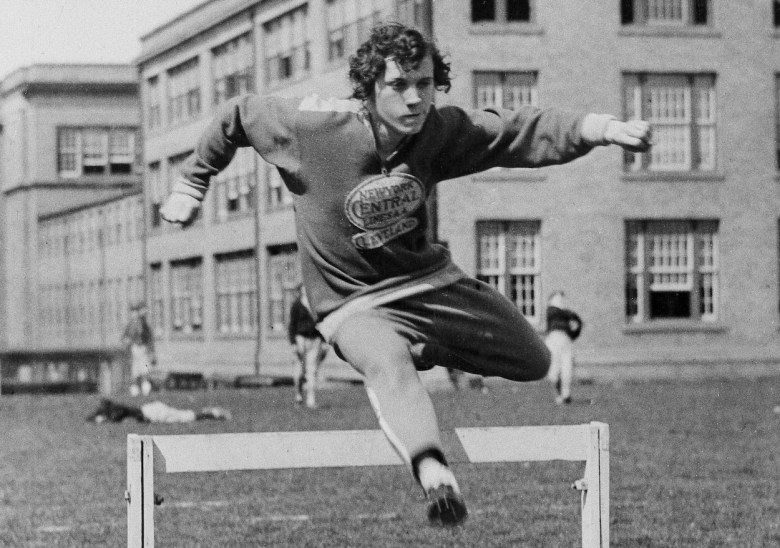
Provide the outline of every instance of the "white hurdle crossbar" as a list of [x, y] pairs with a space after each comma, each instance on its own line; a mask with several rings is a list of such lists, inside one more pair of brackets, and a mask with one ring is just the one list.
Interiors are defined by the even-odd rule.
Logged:
[[[154, 472], [207, 472], [220, 471], [399, 465], [404, 463], [380, 430], [376, 430], [240, 433], [193, 435], [143, 435], [129, 434], [127, 440], [127, 488], [125, 495], [128, 507], [127, 546], [154, 547]], [[579, 425], [456, 428], [453, 433], [444, 432], [445, 451], [450, 462], [491, 463], [560, 460], [585, 462], [584, 478], [574, 482], [573, 487], [581, 491], [582, 546], [586, 548], [605, 547], [609, 545], [609, 429], [606, 423], [592, 422]]]

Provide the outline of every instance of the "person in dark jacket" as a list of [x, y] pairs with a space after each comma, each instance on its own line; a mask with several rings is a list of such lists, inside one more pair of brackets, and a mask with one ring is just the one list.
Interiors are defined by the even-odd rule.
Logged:
[[529, 107], [472, 109], [436, 104], [435, 91], [451, 89], [450, 66], [434, 43], [417, 30], [398, 23], [379, 23], [349, 59], [349, 77], [354, 90], [350, 98], [258, 96], [250, 94], [231, 99], [218, 109], [181, 171], [160, 213], [165, 221], [186, 226], [194, 221], [213, 177], [228, 166], [239, 147], [251, 147], [276, 168], [292, 194], [303, 281], [321, 333], [334, 350], [364, 377], [364, 384], [381, 428], [429, 499], [428, 518], [432, 525], [459, 525], [468, 514], [452, 469], [448, 466], [434, 406], [417, 371], [447, 365], [471, 373], [523, 382], [544, 379], [549, 367], [549, 350], [513, 302], [485, 283], [473, 279], [455, 265], [447, 248], [431, 240], [427, 203], [437, 184], [498, 167], [541, 167], [573, 161], [598, 146], [617, 145], [633, 152], [646, 152], [651, 146], [651, 128], [645, 120], [620, 121], [611, 115]]
[[581, 318], [573, 311], [565, 307], [565, 292], [557, 291], [550, 295], [546, 312], [547, 325], [545, 342], [551, 353], [551, 363], [547, 378], [554, 384], [556, 391], [556, 404], [571, 404], [571, 391], [573, 380], [574, 360], [573, 343], [580, 335], [583, 325]]
[[301, 285], [298, 289], [298, 294], [291, 306], [288, 327], [288, 339], [293, 348], [296, 359], [296, 370], [294, 376], [295, 398], [296, 404], [301, 404], [305, 401], [307, 407], [311, 409], [316, 408], [316, 387], [319, 368], [327, 352], [328, 347], [316, 327], [316, 322], [310, 309], [310, 305], [306, 294], [305, 287]]
[[130, 380], [131, 378], [130, 391], [131, 395], [136, 396], [140, 394], [147, 395], [151, 390], [150, 374], [156, 363], [153, 332], [146, 319], [146, 307], [144, 303], [138, 303], [131, 307], [131, 317], [122, 335], [122, 343], [129, 351], [131, 363]]

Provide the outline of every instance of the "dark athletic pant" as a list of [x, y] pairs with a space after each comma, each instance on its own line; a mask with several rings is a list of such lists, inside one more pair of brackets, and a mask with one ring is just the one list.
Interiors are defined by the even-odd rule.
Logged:
[[472, 279], [463, 279], [455, 284], [355, 314], [344, 321], [333, 336], [336, 351], [364, 376], [368, 394], [383, 430], [401, 456], [410, 466], [415, 457], [426, 451], [441, 451], [441, 438], [432, 402], [417, 373], [417, 369], [427, 369], [436, 365], [445, 366], [484, 376], [497, 376], [516, 381], [531, 381], [544, 378], [550, 365], [550, 353], [543, 341], [513, 303], [486, 284]]

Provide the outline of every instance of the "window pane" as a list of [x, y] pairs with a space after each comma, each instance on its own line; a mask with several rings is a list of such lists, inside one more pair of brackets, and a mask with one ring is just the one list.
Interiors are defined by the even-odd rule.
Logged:
[[719, 261], [718, 256], [717, 222], [711, 221], [663, 221], [627, 222], [626, 229], [626, 312], [629, 321], [640, 322], [646, 319], [687, 318], [711, 321], [716, 319], [719, 305], [718, 282]]
[[507, 20], [510, 21], [519, 21], [526, 22], [530, 21], [530, 0], [506, 0]]
[[668, 24], [680, 24], [684, 23], [684, 17], [685, 13], [684, 6], [684, 0], [647, 0], [646, 19], [649, 24], [657, 24], [661, 23]]
[[202, 331], [202, 264], [200, 258], [186, 261], [171, 263], [171, 293], [172, 315], [172, 329], [174, 333], [189, 334]]
[[157, 337], [161, 337], [164, 330], [164, 305], [163, 288], [162, 265], [158, 263], [150, 265], [149, 295], [151, 318], [150, 316], [151, 325]]
[[478, 72], [474, 74], [475, 88], [475, 108], [485, 108], [494, 107], [514, 109], [529, 105], [538, 106], [537, 87], [536, 83], [537, 77], [535, 72], [512, 72], [508, 73], [498, 72]]
[[253, 251], [245, 251], [216, 257], [217, 327], [219, 332], [225, 334], [247, 334], [256, 331], [255, 301], [257, 297], [256, 288], [256, 263]]
[[491, 286], [512, 300], [530, 321], [539, 321], [540, 311], [540, 246], [538, 222], [511, 221], [479, 221], [477, 225], [477, 278]]
[[495, 21], [495, 0], [471, 0], [471, 8], [472, 20], [473, 22], [488, 21]]
[[269, 249], [268, 268], [268, 291], [269, 303], [268, 326], [273, 333], [285, 334], [288, 321], [289, 310], [294, 297], [295, 290], [300, 281], [297, 250], [295, 246], [285, 246]]
[[199, 63], [197, 57], [175, 67], [168, 72], [168, 122], [173, 123], [184, 121], [200, 113]]
[[264, 24], [266, 77], [267, 83], [274, 85], [285, 80], [302, 77], [308, 72], [310, 55], [308, 49], [308, 26], [307, 9], [305, 5]]
[[626, 74], [624, 78], [624, 102], [627, 119], [645, 118], [653, 125], [654, 145], [646, 155], [625, 153], [625, 165], [627, 170], [683, 171], [692, 170], [713, 171], [717, 168], [716, 97], [714, 75], [688, 74]]
[[214, 49], [213, 54], [212, 67], [214, 91], [214, 101], [216, 105], [233, 97], [250, 92], [254, 90], [254, 81], [252, 39], [251, 34], [247, 33], [236, 38]]
[[80, 174], [80, 147], [79, 130], [71, 128], [60, 128], [58, 135], [58, 145], [59, 149], [58, 162], [60, 175], [76, 175]]

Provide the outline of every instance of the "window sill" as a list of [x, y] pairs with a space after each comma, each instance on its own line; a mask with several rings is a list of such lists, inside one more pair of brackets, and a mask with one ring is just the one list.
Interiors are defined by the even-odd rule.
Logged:
[[721, 38], [722, 34], [711, 27], [705, 26], [663, 26], [641, 25], [627, 25], [620, 28], [617, 35], [624, 36], [674, 37], [697, 38]]
[[277, 205], [273, 206], [267, 205], [263, 213], [270, 214], [288, 212], [293, 210], [293, 203], [286, 205]]
[[544, 181], [548, 178], [543, 170], [530, 169], [495, 168], [472, 176], [475, 182], [483, 183], [522, 182], [539, 182]]
[[641, 171], [643, 172], [623, 173], [620, 179], [625, 182], [718, 182], [722, 182], [726, 179], [724, 174], [719, 172], [693, 172], [689, 171], [683, 172], [665, 172]]
[[223, 333], [217, 332], [216, 336], [218, 340], [228, 341], [233, 340], [253, 340], [257, 337], [255, 332], [247, 333]]
[[490, 22], [482, 22], [478, 23], [471, 23], [469, 29], [469, 33], [479, 35], [507, 34], [528, 35], [540, 35], [544, 34], [544, 29], [539, 25], [535, 23], [512, 23]]
[[170, 340], [174, 342], [189, 341], [197, 341], [202, 342], [204, 339], [204, 335], [202, 331], [187, 334], [173, 331], [170, 332]]
[[283, 80], [279, 80], [272, 82], [266, 83], [266, 89], [263, 93], [269, 93], [271, 92], [285, 89], [295, 84], [305, 81], [311, 77], [311, 71], [306, 72]]
[[223, 224], [228, 223], [242, 219], [251, 218], [254, 212], [253, 210], [248, 210], [250, 211], [232, 212], [228, 214], [223, 217], [219, 216], [215, 216], [214, 224]]
[[727, 331], [727, 327], [721, 323], [717, 322], [710, 323], [694, 320], [652, 320], [642, 323], [628, 324], [623, 327], [623, 333], [628, 334], [659, 333], [666, 333], [671, 334], [685, 332], [721, 333]]

